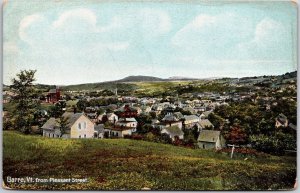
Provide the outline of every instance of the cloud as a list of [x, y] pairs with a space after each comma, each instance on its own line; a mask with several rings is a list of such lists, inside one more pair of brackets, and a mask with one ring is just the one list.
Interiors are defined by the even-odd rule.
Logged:
[[197, 56], [201, 55], [200, 56], [208, 58], [223, 57], [229, 54], [231, 50], [236, 44], [246, 40], [250, 38], [251, 32], [251, 23], [245, 18], [240, 16], [233, 13], [222, 13], [224, 14], [215, 15], [201, 14], [197, 16], [191, 21], [184, 26], [172, 37], [171, 41], [171, 45], [176, 49], [180, 49], [184, 52], [192, 53], [197, 51]]
[[249, 60], [253, 59], [258, 60], [284, 60], [292, 58], [293, 51], [292, 42], [293, 38], [288, 31], [292, 31], [289, 26], [271, 18], [266, 17], [256, 21], [247, 18], [247, 16], [241, 16], [234, 13], [222, 13], [224, 14], [214, 15], [200, 14], [178, 31], [171, 39], [171, 44], [177, 52], [184, 56], [184, 54], [194, 57], [199, 57], [208, 60], [212, 59], [225, 60], [231, 60], [235, 59], [244, 60]]
[[164, 34], [170, 31], [172, 26], [171, 23], [171, 19], [167, 12], [159, 10], [145, 8], [145, 9], [140, 10], [139, 14], [140, 16], [140, 20], [139, 20], [141, 28], [143, 29], [144, 33], [149, 35], [156, 36]]
[[95, 27], [97, 22], [97, 18], [95, 14], [95, 13], [88, 9], [73, 9], [75, 10], [71, 10], [63, 12], [56, 21], [53, 22], [52, 26], [55, 28], [65, 27], [67, 25], [72, 24], [74, 20], [77, 21], [88, 24]]
[[[284, 33], [284, 28], [282, 24], [281, 23], [269, 18], [264, 18], [263, 20], [258, 23], [255, 30], [255, 34], [254, 41], [258, 42], [263, 41], [273, 41], [274, 39], [272, 35], [273, 34]], [[281, 35], [283, 34], [278, 34]], [[275, 40], [276, 42], [276, 39]]]
[[32, 39], [27, 33], [28, 29], [33, 26], [37, 24], [35, 23], [41, 22], [45, 19], [44, 18], [42, 15], [38, 14], [34, 14], [24, 17], [21, 21], [19, 27], [19, 35], [20, 39], [28, 43], [31, 43], [31, 39]]
[[293, 38], [288, 32], [285, 27], [282, 23], [269, 18], [263, 18], [256, 26], [253, 34], [253, 38], [248, 41], [242, 42], [237, 45], [237, 50], [239, 50], [241, 56], [257, 59], [257, 58], [264, 59], [284, 59], [290, 56], [293, 52], [292, 42]]
[[20, 39], [38, 49], [54, 44], [57, 46], [64, 46], [69, 48], [73, 46], [77, 46], [82, 47], [97, 43], [99, 44], [98, 48], [104, 48], [113, 51], [119, 51], [129, 48], [129, 42], [138, 40], [138, 35], [142, 38], [153, 38], [164, 34], [170, 31], [171, 27], [171, 20], [168, 14], [164, 11], [153, 9], [143, 9], [120, 12], [112, 16], [111, 18], [107, 17], [102, 18], [93, 11], [85, 8], [68, 10], [63, 12], [55, 18], [52, 18], [47, 15], [34, 14], [26, 17], [21, 21], [19, 31]]

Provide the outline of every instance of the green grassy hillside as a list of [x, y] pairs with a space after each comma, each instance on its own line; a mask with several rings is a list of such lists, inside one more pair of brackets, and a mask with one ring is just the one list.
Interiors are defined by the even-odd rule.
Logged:
[[92, 190], [140, 190], [145, 187], [154, 190], [253, 190], [280, 189], [292, 189], [296, 175], [296, 158], [286, 157], [263, 156], [258, 158], [238, 159], [231, 160], [228, 155], [207, 150], [197, 150], [149, 142], [124, 139], [54, 139], [43, 138], [39, 136], [28, 136], [10, 131], [4, 131], [3, 142], [3, 174], [5, 183], [7, 176], [16, 177], [30, 177], [47, 178], [51, 177], [60, 178], [87, 178], [89, 183], [63, 184], [24, 184], [6, 183], [6, 187], [28, 189], [45, 189]]

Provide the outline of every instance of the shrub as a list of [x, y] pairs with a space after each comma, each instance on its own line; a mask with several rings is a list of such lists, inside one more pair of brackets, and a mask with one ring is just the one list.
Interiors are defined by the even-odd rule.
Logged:
[[142, 135], [138, 134], [133, 134], [131, 137], [131, 139], [138, 140], [142, 140], [144, 137]]

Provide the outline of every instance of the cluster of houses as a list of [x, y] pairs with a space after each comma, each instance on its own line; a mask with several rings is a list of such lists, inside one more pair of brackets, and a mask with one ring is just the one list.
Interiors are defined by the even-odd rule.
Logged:
[[[180, 139], [184, 139], [184, 134], [183, 129], [189, 129], [196, 128], [200, 133], [198, 140], [199, 147], [204, 149], [211, 148], [220, 148], [224, 145], [224, 141], [219, 132], [214, 131], [214, 126], [207, 118], [212, 111], [204, 111], [200, 114], [183, 115], [181, 112], [175, 112], [176, 105], [168, 102], [160, 103], [156, 103], [151, 106], [145, 105], [145, 100], [141, 106], [135, 106], [132, 104], [124, 104], [120, 108], [116, 108], [112, 111], [107, 111], [101, 114], [96, 114], [97, 107], [87, 107], [85, 112], [80, 113], [70, 112], [65, 112], [62, 116], [68, 120], [67, 129], [62, 133], [60, 125], [60, 118], [50, 118], [42, 127], [44, 137], [57, 138], [123, 138], [131, 135], [137, 131], [138, 122], [136, 119], [140, 114], [155, 113], [158, 115], [164, 110], [165, 114], [161, 120], [156, 119], [152, 119], [152, 123], [149, 125], [160, 129], [161, 134], [166, 134], [174, 141], [177, 137]], [[201, 101], [205, 104], [214, 104], [210, 101]], [[197, 100], [196, 104], [200, 104]], [[193, 101], [190, 105], [194, 105]]]
[[[197, 141], [199, 148], [208, 149], [214, 148], [219, 149], [225, 145], [225, 141], [220, 132], [208, 119], [210, 113], [212, 113], [217, 106], [229, 104], [225, 102], [228, 96], [209, 93], [204, 93], [200, 96], [206, 98], [201, 100], [198, 99], [177, 101], [173, 102], [163, 102], [158, 98], [147, 98], [123, 97], [118, 99], [119, 105], [113, 104], [105, 106], [86, 107], [83, 113], [69, 112], [64, 112], [63, 117], [67, 118], [68, 122], [66, 131], [62, 134], [60, 128], [59, 119], [51, 118], [42, 126], [43, 132], [43, 136], [47, 137], [56, 138], [60, 137], [65, 138], [123, 138], [126, 136], [130, 136], [136, 132], [139, 123], [136, 118], [143, 114], [146, 115], [155, 114], [157, 117], [164, 113], [162, 118], [152, 118], [150, 126], [160, 129], [161, 134], [167, 134], [173, 141], [177, 138], [184, 139], [184, 129], [196, 129], [200, 133]], [[296, 126], [290, 123], [285, 115], [279, 114], [275, 121], [275, 127], [288, 127], [296, 129]], [[49, 97], [49, 101], [56, 99], [57, 90], [53, 91], [53, 96]], [[182, 114], [177, 108], [189, 113]], [[99, 108], [104, 109], [104, 113], [99, 113]], [[218, 100], [207, 99], [211, 96]], [[243, 98], [243, 95], [238, 96]]]

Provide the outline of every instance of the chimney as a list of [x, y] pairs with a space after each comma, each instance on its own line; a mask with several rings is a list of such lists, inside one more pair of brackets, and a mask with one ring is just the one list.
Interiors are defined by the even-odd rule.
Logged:
[[78, 113], [77, 112], [77, 109], [74, 105], [73, 110], [74, 114]]

